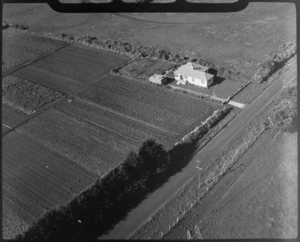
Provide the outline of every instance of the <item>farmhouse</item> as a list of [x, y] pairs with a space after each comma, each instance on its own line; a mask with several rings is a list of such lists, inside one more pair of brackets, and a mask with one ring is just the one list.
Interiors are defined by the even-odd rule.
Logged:
[[163, 75], [157, 74], [152, 75], [150, 78], [149, 76], [149, 81], [153, 83], [160, 84], [166, 84], [167, 82], [167, 78]]
[[208, 88], [213, 82], [214, 75], [211, 74], [206, 71], [210, 68], [198, 64], [196, 63], [189, 62], [184, 65], [180, 66], [177, 70], [174, 71], [174, 76], [177, 81], [177, 85], [181, 84], [185, 85], [187, 82], [196, 85], [196, 86]]

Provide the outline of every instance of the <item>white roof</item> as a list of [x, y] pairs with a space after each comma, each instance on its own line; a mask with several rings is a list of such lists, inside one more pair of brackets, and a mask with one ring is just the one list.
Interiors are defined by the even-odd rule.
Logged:
[[184, 65], [180, 66], [175, 72], [174, 70], [174, 74], [180, 74], [186, 76], [190, 76], [195, 78], [208, 80], [212, 78], [214, 75], [211, 74], [206, 72], [209, 68], [198, 64], [196, 63], [189, 62]]

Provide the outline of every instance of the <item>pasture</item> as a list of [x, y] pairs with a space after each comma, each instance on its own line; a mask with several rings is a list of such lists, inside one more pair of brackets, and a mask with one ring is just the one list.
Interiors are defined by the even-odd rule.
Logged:
[[67, 46], [56, 52], [38, 61], [15, 72], [14, 73], [15, 76], [26, 79], [64, 93], [69, 94], [73, 93], [96, 81], [113, 67], [120, 65], [128, 60], [128, 58], [109, 52], [102, 51], [75, 45]]
[[[118, 13], [112, 16], [106, 13], [96, 14], [64, 14], [53, 11], [49, 6], [40, 4], [31, 4], [31, 9], [27, 4], [16, 6], [8, 4], [4, 6], [3, 19], [9, 22], [24, 24], [34, 31], [72, 34], [76, 36], [94, 36], [100, 39], [122, 40], [134, 44], [149, 45], [174, 52], [184, 52], [191, 55], [198, 55], [209, 60], [214, 63], [225, 65], [241, 73], [240, 77], [249, 78], [256, 70], [258, 62], [263, 62], [271, 52], [275, 52], [280, 44], [294, 40], [296, 36], [296, 16], [295, 5], [291, 3], [283, 3], [251, 2], [246, 9], [239, 12], [224, 13]], [[34, 14], [35, 7], [39, 10]]]
[[23, 64], [31, 62], [40, 58], [52, 52], [65, 45], [65, 42], [34, 35], [28, 33], [20, 30], [11, 28], [6, 29], [2, 30], [2, 74], [12, 70]]
[[[41, 216], [47, 211], [57, 206], [65, 204], [73, 198], [79, 193], [95, 182], [98, 177], [94, 174], [75, 163], [56, 153], [50, 150], [41, 144], [31, 139], [24, 135], [14, 131], [8, 134], [3, 138], [2, 145], [2, 177], [3, 205], [11, 209], [9, 210], [4, 210], [5, 226], [12, 228], [17, 227], [17, 225], [9, 224], [9, 221], [16, 222], [25, 221], [25, 223], [30, 224]], [[14, 213], [8, 214], [10, 210]]]

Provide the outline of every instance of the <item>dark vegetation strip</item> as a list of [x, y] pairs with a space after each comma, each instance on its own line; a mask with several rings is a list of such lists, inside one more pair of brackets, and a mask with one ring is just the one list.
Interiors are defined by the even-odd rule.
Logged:
[[25, 233], [17, 235], [16, 239], [30, 240], [37, 239], [65, 240], [76, 239], [94, 239], [108, 231], [125, 216], [129, 211], [135, 207], [151, 192], [163, 184], [173, 175], [185, 167], [199, 147], [198, 143], [213, 127], [222, 128], [219, 124], [221, 120], [229, 114], [232, 109], [224, 107], [215, 112], [202, 126], [198, 127], [169, 150], [167, 150], [160, 144], [151, 139], [144, 142], [139, 149], [138, 153], [130, 152], [125, 161], [105, 175], [87, 190], [83, 192], [77, 197], [73, 199], [70, 203], [48, 212], [31, 226]]
[[254, 81], [261, 83], [262, 83], [268, 80], [268, 78], [278, 70], [282, 68], [286, 63], [289, 60], [296, 55], [297, 46], [296, 45], [296, 41], [292, 41], [294, 42], [290, 42], [280, 45], [276, 53], [269, 56], [267, 60], [263, 63], [259, 63], [258, 69], [254, 75]]

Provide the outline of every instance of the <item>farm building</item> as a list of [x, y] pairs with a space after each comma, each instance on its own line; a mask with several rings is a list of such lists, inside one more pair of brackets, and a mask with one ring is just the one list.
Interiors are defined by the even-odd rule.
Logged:
[[157, 74], [152, 75], [150, 78], [149, 76], [149, 81], [153, 83], [160, 84], [167, 84], [167, 78], [163, 75]]
[[210, 68], [198, 64], [196, 63], [189, 62], [184, 65], [180, 66], [177, 70], [174, 71], [174, 76], [177, 81], [177, 86], [178, 84], [182, 84], [184, 85], [188, 82], [194, 85], [207, 88], [213, 83], [214, 75], [211, 74], [206, 71]]

